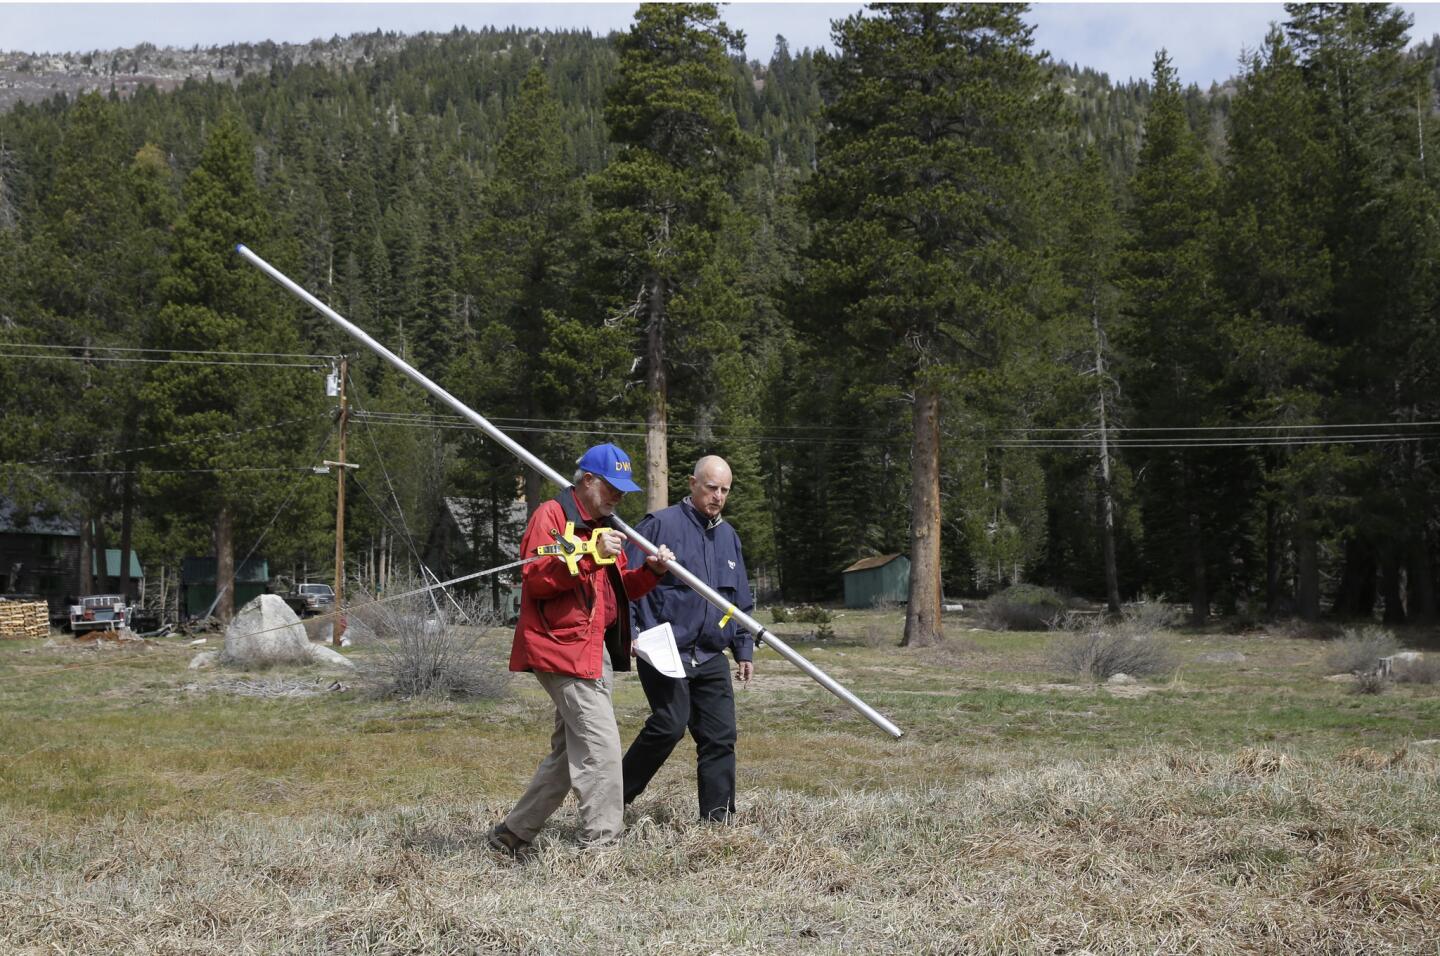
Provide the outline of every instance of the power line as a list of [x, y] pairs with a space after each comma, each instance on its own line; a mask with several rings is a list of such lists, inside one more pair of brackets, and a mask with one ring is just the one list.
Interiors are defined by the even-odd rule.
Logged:
[[[1134, 448], [1181, 449], [1291, 447], [1378, 444], [1409, 444], [1433, 440], [1440, 437], [1436, 435], [1398, 436], [1353, 439], [1342, 437], [1280, 440], [1276, 441], [1214, 441], [1199, 443], [1175, 443], [1160, 441], [1109, 442], [1111, 447]], [[998, 442], [988, 446], [999, 448], [1022, 448], [1064, 450], [1095, 450], [1096, 443]]]
[[303, 353], [286, 353], [160, 348], [149, 348], [91, 345], [57, 345], [37, 343], [7, 342], [0, 342], [0, 348], [31, 348], [38, 349], [124, 352], [162, 354], [219, 355], [250, 357], [262, 357], [320, 359], [333, 359], [338, 357], [319, 354]]
[[[1260, 432], [1374, 429], [1409, 429], [1440, 426], [1440, 421], [1398, 422], [1324, 423], [1275, 425], [1143, 426], [1117, 426], [1110, 429], [1111, 438], [1129, 433], [1244, 432]], [[528, 418], [506, 418], [488, 417], [494, 423], [508, 423], [517, 430], [542, 431], [577, 431], [577, 429], [547, 429], [539, 426], [562, 424], [577, 426], [594, 426], [602, 430], [643, 428], [645, 423], [636, 421]], [[420, 412], [359, 411], [378, 423], [406, 423], [425, 424], [440, 428], [459, 426], [473, 427], [466, 418], [456, 415], [438, 415]], [[994, 430], [1001, 434], [1060, 433], [1095, 434], [1096, 426], [1013, 426]], [[854, 431], [853, 426], [809, 425], [766, 425], [757, 426], [764, 431]], [[701, 427], [693, 424], [670, 422], [669, 431], [697, 431]], [[736, 429], [712, 425], [711, 431], [732, 432]], [[586, 434], [603, 433], [593, 429], [585, 429]], [[777, 440], [786, 436], [774, 436]]]
[[[1225, 436], [1165, 439], [1160, 436], [1127, 438], [1110, 437], [1109, 444], [1115, 448], [1163, 448], [1290, 447], [1310, 445], [1339, 445], [1385, 443], [1416, 443], [1440, 438], [1440, 434], [1406, 435], [1352, 435], [1338, 434], [1327, 436], [1256, 436], [1247, 440], [1224, 440]], [[760, 444], [783, 445], [905, 446], [910, 443], [906, 439], [746, 435], [729, 435], [729, 439]], [[986, 440], [970, 438], [952, 438], [951, 440], [994, 448], [1068, 449], [1089, 450], [1097, 444], [1097, 439]], [[511, 426], [507, 431], [534, 434], [570, 434], [602, 437], [645, 438], [645, 431], [542, 428], [530, 426]], [[369, 424], [437, 430], [468, 430], [473, 427], [460, 420], [456, 423], [376, 419], [362, 413], [356, 418]]]
[[286, 467], [244, 467], [193, 469], [153, 469], [131, 470], [93, 470], [41, 471], [37, 474], [53, 476], [90, 475], [101, 475], [120, 476], [131, 475], [139, 477], [161, 474], [194, 474], [252, 472], [272, 472], [313, 471], [312, 466], [290, 466]]
[[161, 359], [68, 355], [53, 355], [26, 353], [17, 354], [0, 352], [0, 359], [54, 360], [87, 363], [147, 364], [209, 366], [258, 367], [316, 369], [322, 370], [329, 368], [329, 364], [321, 364], [297, 362], [217, 361], [170, 359]]
[[[397, 517], [403, 530], [402, 538], [423, 574], [428, 574], [438, 580], [438, 576], [428, 567], [419, 552], [406, 522], [403, 510], [380, 451], [369, 422], [362, 418], [366, 426], [366, 433], [368, 437], [395, 507]], [[364, 488], [356, 477], [356, 484], [362, 491], [393, 531], [394, 527], [389, 518]], [[438, 616], [441, 612], [438, 602], [432, 593], [430, 597]], [[347, 373], [347, 379], [355, 393], [353, 378]], [[454, 598], [442, 589], [442, 593], [453, 602]], [[355, 401], [356, 412], [364, 412]]]
[[[76, 461], [110, 455], [118, 456], [189, 444], [204, 443], [284, 426], [310, 420], [318, 416], [303, 416], [245, 429], [152, 445], [109, 450], [103, 450], [85, 454], [17, 462], [0, 462], [0, 467], [10, 467]], [[323, 413], [323, 417], [330, 418], [329, 411]]]

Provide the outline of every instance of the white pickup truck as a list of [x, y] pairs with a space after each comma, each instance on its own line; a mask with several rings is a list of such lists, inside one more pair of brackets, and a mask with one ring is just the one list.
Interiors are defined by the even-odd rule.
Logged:
[[125, 604], [124, 596], [119, 594], [101, 594], [82, 597], [79, 604], [71, 605], [69, 619], [70, 630], [75, 634], [99, 630], [116, 630], [127, 627], [130, 610]]

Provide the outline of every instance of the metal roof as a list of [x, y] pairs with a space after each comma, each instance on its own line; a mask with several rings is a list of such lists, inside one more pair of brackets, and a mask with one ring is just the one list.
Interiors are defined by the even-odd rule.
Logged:
[[883, 566], [898, 558], [904, 556], [896, 552], [896, 554], [880, 555], [862, 559], [856, 562], [842, 571], [844, 573], [867, 570]]
[[33, 511], [22, 511], [9, 499], [0, 498], [0, 532], [43, 535], [70, 536], [78, 537], [80, 533], [78, 524], [63, 516], [56, 514], [44, 514]]

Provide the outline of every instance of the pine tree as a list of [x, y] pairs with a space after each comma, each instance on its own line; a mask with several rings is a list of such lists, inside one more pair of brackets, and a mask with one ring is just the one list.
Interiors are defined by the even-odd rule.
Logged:
[[[1331, 300], [1315, 324], [1317, 341], [1338, 353], [1328, 417], [1335, 421], [1422, 422], [1433, 405], [1435, 377], [1425, 344], [1436, 340], [1430, 319], [1436, 302], [1434, 170], [1426, 170], [1423, 151], [1431, 96], [1425, 64], [1404, 53], [1411, 18], [1397, 7], [1380, 4], [1309, 4], [1287, 6], [1286, 34], [1294, 48], [1314, 107], [1314, 135], [1325, 158], [1311, 187], [1331, 265]], [[1435, 510], [1433, 468], [1413, 449], [1397, 444], [1350, 452], [1346, 457], [1349, 475], [1342, 498], [1350, 501], [1338, 516], [1348, 532], [1334, 610], [1343, 615], [1368, 615], [1383, 596], [1387, 621], [1405, 619], [1400, 569], [1408, 564], [1423, 586], [1414, 592], [1423, 614], [1434, 614], [1434, 539], [1422, 532]]]
[[[219, 364], [159, 365], [142, 390], [149, 433], [171, 446], [151, 459], [158, 467], [147, 476], [151, 494], [169, 501], [165, 522], [211, 527], [220, 595], [217, 614], [226, 621], [233, 612], [236, 534], [258, 537], [269, 519], [295, 491], [296, 479], [314, 463], [305, 457], [314, 451], [321, 376], [291, 369]], [[270, 237], [270, 223], [253, 174], [253, 155], [249, 135], [231, 113], [213, 125], [199, 162], [184, 185], [185, 210], [176, 228], [173, 261], [161, 289], [164, 299], [147, 344], [154, 349], [296, 353], [299, 347], [288, 303], [261, 274], [233, 253], [241, 241], [263, 250]]]
[[[1222, 328], [1231, 356], [1228, 367], [1247, 418], [1262, 426], [1322, 424], [1335, 356], [1316, 339], [1331, 300], [1331, 264], [1313, 184], [1329, 179], [1331, 157], [1318, 140], [1317, 109], [1294, 53], [1278, 29], [1272, 29], [1262, 50], [1247, 61], [1229, 117], [1229, 156], [1223, 184], [1223, 224], [1219, 232], [1218, 269], [1234, 313]], [[1267, 611], [1278, 614], [1284, 598], [1289, 540], [1294, 542], [1295, 607], [1301, 617], [1313, 621], [1320, 612], [1318, 547], [1321, 533], [1339, 516], [1318, 511], [1319, 502], [1335, 494], [1335, 449], [1283, 446], [1266, 449], [1260, 460], [1264, 471], [1265, 587]]]
[[668, 445], [670, 392], [679, 362], [706, 363], [707, 335], [717, 334], [712, 325], [739, 317], [705, 313], [696, 289], [706, 268], [714, 268], [715, 243], [733, 206], [729, 192], [742, 165], [758, 157], [757, 142], [742, 132], [729, 98], [733, 79], [726, 51], [739, 48], [743, 38], [724, 25], [714, 4], [642, 4], [630, 31], [618, 40], [619, 74], [606, 96], [605, 119], [618, 152], [608, 167], [590, 181], [596, 209], [595, 226], [603, 256], [599, 268], [608, 272], [617, 294], [614, 305], [636, 331], [645, 379], [646, 453], [646, 508], [652, 511], [668, 504]]
[[829, 126], [806, 200], [816, 222], [809, 282], [814, 298], [808, 333], [844, 346], [845, 373], [905, 394], [911, 406], [910, 591], [904, 643], [928, 643], [941, 636], [941, 428], [946, 393], [967, 376], [996, 363], [1031, 321], [1025, 285], [1033, 254], [1033, 137], [1052, 123], [1056, 108], [1018, 5], [877, 5], [836, 25], [837, 55], [821, 58]]
[[[586, 218], [583, 187], [570, 142], [561, 124], [561, 110], [541, 69], [532, 67], [522, 84], [497, 153], [495, 176], [485, 186], [474, 241], [464, 263], [467, 290], [475, 302], [474, 328], [467, 332], [469, 343], [452, 378], [470, 378], [466, 394], [494, 414], [534, 420], [559, 419], [575, 411], [568, 389], [545, 389], [539, 382], [548, 344], [546, 312], [567, 312], [573, 305]], [[512, 478], [523, 470], [528, 508], [532, 510], [543, 500], [541, 476], [509, 460], [502, 465]], [[550, 445], [540, 432], [525, 442], [544, 461]], [[480, 380], [458, 372], [483, 365], [489, 373]]]
[[1086, 150], [1080, 164], [1062, 179], [1059, 201], [1063, 223], [1058, 242], [1058, 265], [1065, 291], [1063, 306], [1070, 336], [1069, 351], [1085, 374], [1086, 383], [1075, 406], [1087, 409], [1082, 424], [1095, 430], [1097, 461], [1094, 476], [1095, 507], [1106, 603], [1111, 614], [1120, 612], [1115, 481], [1116, 455], [1112, 449], [1114, 431], [1119, 424], [1117, 358], [1112, 342], [1120, 315], [1120, 258], [1124, 236], [1115, 199], [1109, 187], [1100, 151], [1093, 147]]
[[[1128, 259], [1127, 297], [1132, 316], [1128, 346], [1137, 364], [1131, 381], [1137, 427], [1187, 429], [1223, 423], [1223, 360], [1217, 337], [1219, 303], [1212, 259], [1215, 226], [1216, 172], [1186, 118], [1184, 98], [1168, 55], [1162, 50], [1155, 58], [1152, 100], [1133, 188], [1133, 243]], [[1194, 619], [1201, 623], [1208, 617], [1221, 555], [1234, 544], [1233, 529], [1220, 525], [1222, 481], [1232, 460], [1222, 451], [1160, 449], [1137, 456], [1147, 476], [1143, 485], [1147, 555], [1167, 590], [1187, 589]]]

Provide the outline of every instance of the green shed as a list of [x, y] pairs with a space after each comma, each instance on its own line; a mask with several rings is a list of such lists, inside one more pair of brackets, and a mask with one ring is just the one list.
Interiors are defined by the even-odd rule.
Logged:
[[[213, 557], [183, 558], [181, 572], [181, 592], [182, 614], [187, 619], [203, 616], [209, 609], [216, 596], [216, 562]], [[267, 592], [269, 583], [268, 560], [259, 558], [251, 558], [240, 563], [235, 570], [235, 585], [234, 606], [237, 610], [256, 597]]]
[[844, 599], [846, 608], [867, 608], [883, 602], [907, 602], [911, 563], [907, 556], [898, 554], [876, 556], [859, 560], [843, 571]]

